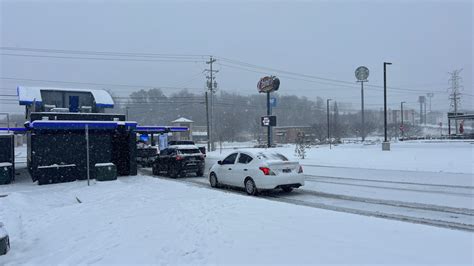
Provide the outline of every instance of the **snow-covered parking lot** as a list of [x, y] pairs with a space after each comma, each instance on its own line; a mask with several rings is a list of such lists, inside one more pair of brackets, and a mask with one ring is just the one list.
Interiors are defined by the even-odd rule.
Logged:
[[124, 177], [112, 182], [96, 183], [89, 187], [82, 181], [37, 187], [30, 186], [24, 190], [8, 193], [7, 197], [1, 198], [0, 216], [5, 223], [10, 234], [12, 249], [10, 253], [0, 258], [0, 265], [13, 265], [26, 263], [51, 265], [61, 263], [71, 264], [88, 263], [132, 264], [141, 263], [165, 264], [186, 263], [192, 264], [261, 263], [309, 264], [324, 263], [442, 263], [451, 265], [457, 263], [472, 264], [473, 238], [472, 233], [317, 209], [244, 196], [146, 176]]
[[[86, 181], [39, 186], [31, 182], [23, 168], [15, 183], [0, 187], [0, 216], [10, 236], [12, 249], [6, 256], [0, 256], [0, 265], [35, 264], [175, 264], [326, 264], [338, 263], [349, 264], [458, 264], [473, 265], [474, 233], [470, 230], [456, 230], [416, 223], [425, 220], [429, 222], [466, 223], [472, 227], [473, 207], [472, 174], [469, 170], [472, 162], [472, 143], [394, 143], [392, 152], [400, 158], [395, 161], [395, 168], [384, 166], [388, 155], [379, 151], [379, 146], [341, 145], [329, 150], [324, 146], [308, 151], [308, 157], [302, 161], [307, 177], [306, 186], [289, 194], [279, 192], [252, 198], [236, 190], [211, 189], [206, 178], [190, 177], [177, 180], [149, 176], [150, 169], [142, 169], [139, 176], [121, 177], [116, 181], [92, 183], [88, 188]], [[425, 149], [443, 153], [445, 159], [430, 163], [431, 158], [426, 156], [416, 157], [421, 168], [415, 169], [411, 160]], [[209, 154], [207, 161], [211, 163], [234, 149]], [[283, 153], [293, 158], [294, 146], [277, 148]], [[348, 153], [358, 158], [358, 162], [338, 158]], [[454, 153], [464, 158], [459, 160], [450, 159]], [[465, 170], [449, 172], [453, 168]], [[23, 153], [20, 148], [17, 154], [21, 157]]]

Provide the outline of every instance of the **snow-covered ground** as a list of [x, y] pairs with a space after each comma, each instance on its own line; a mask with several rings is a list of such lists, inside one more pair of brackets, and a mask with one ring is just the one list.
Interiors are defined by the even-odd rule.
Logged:
[[347, 263], [351, 264], [386, 263], [442, 263], [451, 265], [457, 263], [472, 265], [473, 237], [471, 233], [310, 208], [229, 193], [146, 176], [122, 177], [118, 181], [93, 183], [89, 188], [84, 181], [35, 187], [25, 191], [8, 193], [8, 186], [2, 186], [0, 191], [9, 195], [1, 199], [0, 216], [10, 234], [12, 249], [8, 255], [0, 257], [0, 265], [35, 264], [77, 264], [81, 263], [116, 264], [135, 264], [139, 263], [170, 264], [186, 263], [191, 264], [244, 264], [281, 263], [288, 264]]
[[[0, 218], [10, 235], [12, 250], [5, 256], [0, 256], [0, 265], [77, 263], [114, 264], [134, 264], [141, 263], [164, 264], [304, 264], [342, 263], [347, 264], [395, 264], [399, 263], [422, 264], [474, 264], [474, 233], [372, 217], [385, 213], [394, 217], [406, 217], [430, 221], [436, 219], [447, 222], [474, 224], [473, 159], [473, 145], [467, 142], [405, 142], [393, 144], [391, 152], [382, 152], [380, 146], [355, 144], [339, 145], [330, 150], [324, 146], [309, 150], [306, 159], [301, 160], [308, 180], [303, 188], [287, 195], [277, 194], [266, 197], [255, 198], [230, 190], [209, 189], [206, 178], [189, 177], [178, 181], [142, 175], [149, 172], [146, 168], [137, 177], [119, 177], [118, 181], [94, 182], [88, 188], [85, 181], [41, 186], [31, 183], [23, 168], [14, 184], [0, 186], [0, 202]], [[209, 153], [207, 159], [208, 166], [234, 149], [230, 143], [223, 150]], [[294, 145], [276, 149], [294, 159]], [[23, 153], [19, 148], [17, 154], [20, 158]]]
[[[294, 145], [288, 145], [276, 149], [293, 160], [299, 160], [302, 165], [307, 176], [307, 181], [304, 188], [332, 194], [363, 197], [388, 200], [402, 200], [402, 201], [453, 207], [474, 209], [474, 142], [456, 141], [407, 141], [394, 143], [390, 152], [382, 151], [380, 145], [346, 144], [335, 146], [331, 149], [327, 146], [316, 146], [307, 150], [306, 158], [302, 160], [295, 156]], [[234, 148], [208, 153], [208, 161], [209, 165], [235, 150]]]

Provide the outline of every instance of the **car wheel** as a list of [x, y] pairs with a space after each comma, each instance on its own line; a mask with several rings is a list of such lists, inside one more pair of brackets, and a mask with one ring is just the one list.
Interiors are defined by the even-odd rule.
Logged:
[[292, 191], [294, 189], [291, 187], [287, 186], [283, 186], [282, 189], [284, 192], [288, 193]]
[[256, 187], [255, 183], [252, 178], [247, 178], [245, 181], [245, 189], [247, 194], [250, 195], [254, 196], [257, 195], [258, 191]]
[[202, 170], [200, 170], [196, 172], [196, 174], [198, 177], [202, 177], [204, 175], [204, 171]]
[[210, 183], [211, 187], [216, 188], [220, 187], [219, 186], [219, 185], [216, 175], [213, 173], [211, 173], [209, 181], [210, 181]]
[[152, 174], [155, 175], [159, 175], [158, 167], [152, 166]]
[[175, 178], [179, 177], [179, 173], [177, 169], [170, 169], [168, 170], [169, 176], [169, 177], [174, 178]]

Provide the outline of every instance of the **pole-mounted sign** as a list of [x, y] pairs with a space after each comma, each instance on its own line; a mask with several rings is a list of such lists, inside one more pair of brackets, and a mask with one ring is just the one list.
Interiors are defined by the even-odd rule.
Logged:
[[273, 76], [267, 76], [260, 79], [257, 85], [258, 92], [261, 93], [267, 93], [271, 92], [276, 91], [278, 90], [280, 85], [280, 81], [277, 77]]
[[266, 93], [267, 99], [267, 116], [262, 117], [261, 122], [262, 126], [267, 126], [267, 146], [272, 148], [272, 126], [276, 126], [276, 117], [272, 115], [271, 107], [276, 104], [276, 99], [272, 101], [270, 97], [270, 93], [278, 90], [280, 85], [280, 81], [277, 77], [273, 76], [265, 76], [258, 81], [257, 88], [259, 93]]
[[271, 126], [276, 126], [276, 116], [262, 116], [261, 119], [261, 125], [264, 126], [270, 127]]
[[355, 71], [355, 75], [357, 79], [358, 80], [356, 81], [361, 83], [361, 121], [361, 137], [363, 142], [365, 139], [365, 127], [364, 108], [364, 86], [363, 88], [364, 82], [365, 82], [369, 81], [367, 79], [369, 75], [369, 70], [368, 68], [364, 66], [359, 66]]
[[359, 66], [355, 71], [355, 75], [358, 81], [367, 81], [367, 79], [369, 75], [369, 70], [368, 68], [364, 66]]

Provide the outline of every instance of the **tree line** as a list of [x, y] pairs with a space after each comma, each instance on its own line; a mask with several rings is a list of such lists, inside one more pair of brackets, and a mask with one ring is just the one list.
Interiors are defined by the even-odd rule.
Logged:
[[[204, 93], [192, 93], [185, 89], [166, 96], [159, 87], [147, 90], [141, 90], [131, 93], [129, 97], [123, 98], [113, 96], [116, 104], [114, 112], [128, 113], [128, 119], [136, 121], [142, 125], [170, 125], [171, 121], [183, 116], [194, 121], [194, 126], [205, 128], [206, 124], [206, 97]], [[260, 117], [266, 114], [266, 94], [243, 95], [221, 91], [214, 95], [212, 100], [208, 96], [208, 101], [213, 103], [212, 114], [213, 126], [213, 134], [218, 141], [235, 141], [254, 140], [265, 133], [265, 129], [260, 124]], [[310, 126], [316, 141], [327, 141], [327, 120], [326, 101], [319, 97], [312, 99], [290, 95], [281, 95], [277, 93], [273, 93], [272, 97], [276, 98], [276, 107], [272, 108], [272, 113], [277, 116], [277, 126]], [[340, 110], [338, 101], [333, 101], [330, 105], [330, 129], [332, 138], [337, 139], [352, 137], [362, 137], [360, 111], [348, 110]], [[383, 113], [378, 110], [365, 110], [365, 135], [383, 135]], [[390, 138], [400, 137], [399, 124], [388, 124], [388, 134]], [[421, 130], [417, 127], [406, 123], [405, 136], [417, 135]]]

